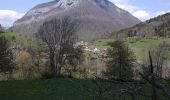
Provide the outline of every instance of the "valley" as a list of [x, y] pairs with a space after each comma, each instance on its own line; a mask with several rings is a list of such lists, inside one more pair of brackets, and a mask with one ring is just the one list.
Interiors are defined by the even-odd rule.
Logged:
[[[170, 14], [163, 3], [169, 1], [160, 1], [161, 5], [155, 1], [153, 7], [153, 2], [148, 1], [124, 0], [49, 0], [34, 1], [30, 0], [20, 4], [22, 1], [16, 2], [6, 8], [14, 10], [2, 10], [0, 5], [0, 100], [169, 100], [170, 98]], [[7, 1], [1, 1], [9, 3], [5, 4], [11, 4]], [[163, 7], [158, 10], [159, 6]], [[154, 11], [150, 9], [154, 7]]]

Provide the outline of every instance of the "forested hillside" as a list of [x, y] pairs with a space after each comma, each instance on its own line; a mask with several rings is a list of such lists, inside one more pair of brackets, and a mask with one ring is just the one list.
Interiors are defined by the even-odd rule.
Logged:
[[136, 25], [130, 28], [124, 29], [114, 33], [111, 35], [123, 37], [126, 36], [130, 37], [137, 36], [145, 37], [148, 36], [155, 36], [155, 35], [163, 37], [168, 37], [170, 34], [170, 13], [165, 13], [167, 14], [161, 15], [159, 16], [146, 21], [147, 22], [143, 22]]

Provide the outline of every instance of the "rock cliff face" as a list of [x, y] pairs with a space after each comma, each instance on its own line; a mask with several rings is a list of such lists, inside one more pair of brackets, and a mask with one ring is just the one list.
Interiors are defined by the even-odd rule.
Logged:
[[45, 21], [49, 20], [53, 18], [65, 16], [65, 15], [70, 16], [74, 18], [80, 23], [80, 27], [78, 33], [80, 39], [87, 41], [102, 37], [105, 34], [125, 28], [130, 27], [140, 22], [138, 19], [133, 16], [128, 12], [115, 6], [114, 4], [107, 0], [55, 0], [50, 2], [38, 5], [27, 12], [25, 16], [15, 22], [12, 28], [12, 30], [18, 33], [23, 34], [30, 36], [34, 33], [36, 33], [39, 28], [40, 25]]

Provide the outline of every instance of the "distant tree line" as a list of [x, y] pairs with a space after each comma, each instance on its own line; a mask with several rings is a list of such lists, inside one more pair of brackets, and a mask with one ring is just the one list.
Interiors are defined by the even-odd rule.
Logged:
[[170, 36], [170, 26], [169, 28], [170, 24], [170, 21], [165, 21], [167, 22], [164, 22], [160, 25], [156, 27], [155, 28], [156, 35], [160, 36], [161, 37], [166, 37]]

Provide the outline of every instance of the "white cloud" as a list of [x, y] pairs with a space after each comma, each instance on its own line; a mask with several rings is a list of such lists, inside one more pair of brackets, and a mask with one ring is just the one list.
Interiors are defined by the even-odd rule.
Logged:
[[150, 17], [149, 13], [143, 10], [139, 10], [135, 12], [134, 11], [133, 16], [134, 16], [142, 20], [142, 21], [146, 21], [145, 20], [150, 18]]
[[20, 18], [25, 14], [23, 13], [19, 13], [15, 11], [11, 10], [0, 10], [0, 24], [2, 24], [2, 26], [8, 27], [12, 26], [13, 22]]
[[137, 9], [140, 9], [136, 6], [130, 5], [126, 4], [128, 5], [123, 4], [115, 3], [116, 7], [117, 5], [118, 7], [128, 11], [131, 13], [135, 12]]
[[131, 13], [138, 9], [138, 7], [131, 4], [131, 2], [134, 0], [109, 0], [112, 2], [117, 6], [120, 8], [124, 9], [130, 12]]
[[[129, 12], [134, 16], [141, 20], [142, 21], [144, 21], [157, 16], [160, 15], [167, 13], [169, 11], [163, 11], [153, 12], [149, 12], [142, 8], [138, 6], [134, 5], [134, 1], [136, 0], [109, 0], [112, 2], [117, 6], [120, 8], [121, 8], [128, 11]], [[164, 3], [164, 7], [166, 4], [166, 6], [170, 6], [170, 3], [166, 3], [165, 5]]]
[[135, 0], [109, 0], [112, 2], [117, 6], [123, 9], [128, 11], [129, 12], [134, 16], [143, 21], [144, 21], [150, 18], [151, 17], [149, 13], [141, 8], [132, 4], [132, 2]]

